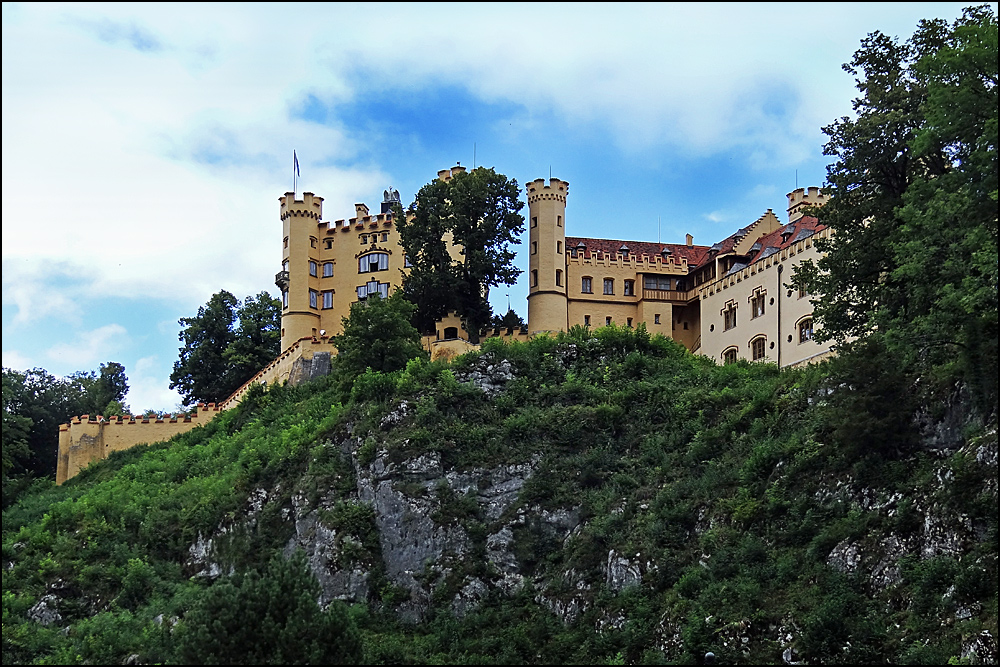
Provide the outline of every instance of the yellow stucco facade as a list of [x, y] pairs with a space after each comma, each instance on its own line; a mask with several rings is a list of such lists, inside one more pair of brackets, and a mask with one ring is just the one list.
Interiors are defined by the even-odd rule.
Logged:
[[[722, 363], [742, 359], [771, 362], [783, 367], [812, 362], [832, 354], [830, 345], [815, 342], [810, 298], [787, 286], [795, 266], [806, 259], [817, 259], [815, 240], [831, 233], [814, 218], [804, 217], [801, 209], [827, 201], [818, 188], [798, 189], [788, 195], [788, 222], [783, 224], [771, 210], [714, 246], [695, 245], [690, 234], [680, 245], [566, 236], [569, 182], [550, 177], [526, 183], [529, 271], [528, 319], [526, 329], [490, 332], [509, 340], [525, 340], [534, 335], [564, 331], [572, 326], [639, 325], [680, 342], [687, 348]], [[60, 427], [57, 484], [71, 478], [92, 461], [141, 443], [159, 442], [203, 424], [220, 412], [236, 406], [253, 384], [297, 383], [325, 373], [336, 350], [329, 339], [339, 333], [352, 304], [376, 292], [386, 297], [401, 285], [407, 264], [391, 209], [399, 194], [387, 189], [379, 212], [373, 214], [365, 204], [355, 204], [356, 216], [347, 220], [323, 221], [323, 198], [306, 191], [299, 200], [292, 192], [279, 197], [282, 266], [274, 281], [282, 292], [281, 354], [219, 405], [200, 406], [194, 415], [158, 419], [79, 417]], [[432, 359], [448, 359], [473, 349], [459, 317], [452, 314], [437, 323], [436, 331], [421, 340]], [[438, 178], [446, 181], [466, 169], [460, 166], [438, 171]], [[451, 245], [452, 256], [458, 259], [461, 248]]]

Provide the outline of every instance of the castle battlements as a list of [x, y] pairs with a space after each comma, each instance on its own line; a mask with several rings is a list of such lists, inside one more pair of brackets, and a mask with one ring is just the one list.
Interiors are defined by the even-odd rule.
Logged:
[[281, 205], [280, 212], [280, 218], [283, 221], [290, 217], [301, 217], [312, 218], [318, 221], [322, 218], [322, 206], [323, 198], [315, 195], [310, 192], [303, 192], [301, 200], [295, 198], [295, 193], [291, 192], [286, 192], [279, 200]]
[[666, 256], [668, 257], [641, 255], [643, 256], [603, 253], [598, 257], [593, 254], [585, 257], [566, 257], [567, 265], [574, 266], [589, 266], [613, 268], [631, 268], [638, 272], [675, 274], [686, 275], [690, 272], [687, 257]]
[[544, 179], [540, 178], [525, 184], [525, 187], [527, 192], [529, 205], [536, 202], [547, 199], [553, 199], [565, 204], [568, 193], [569, 183], [556, 178], [550, 178], [547, 186]]

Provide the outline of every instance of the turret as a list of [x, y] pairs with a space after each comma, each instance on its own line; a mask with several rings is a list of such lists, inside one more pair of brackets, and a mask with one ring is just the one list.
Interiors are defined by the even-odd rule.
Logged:
[[823, 194], [819, 187], [809, 187], [808, 189], [804, 188], [799, 188], [788, 194], [788, 222], [791, 223], [803, 216], [802, 210], [807, 207], [814, 206], [822, 206], [830, 199], [829, 195]]
[[567, 290], [565, 236], [565, 211], [568, 193], [568, 182], [551, 177], [547, 186], [544, 179], [537, 179], [526, 184], [529, 209], [529, 274], [528, 325], [530, 333], [563, 331], [567, 330]]
[[322, 216], [322, 198], [305, 191], [301, 200], [297, 200], [294, 193], [289, 192], [279, 198], [283, 233], [282, 270], [276, 276], [276, 284], [282, 292], [281, 345], [282, 352], [302, 337], [316, 335], [320, 320], [318, 305], [315, 301], [319, 293], [319, 279], [317, 270], [311, 270], [310, 261], [315, 268], [319, 263], [319, 237], [318, 226]]

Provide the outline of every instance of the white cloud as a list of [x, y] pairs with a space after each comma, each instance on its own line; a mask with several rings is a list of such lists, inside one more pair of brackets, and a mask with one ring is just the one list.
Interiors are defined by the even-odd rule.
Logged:
[[32, 363], [29, 357], [16, 350], [2, 350], [2, 367], [22, 371], [27, 370], [32, 367]]
[[132, 371], [128, 373], [129, 391], [125, 401], [134, 413], [141, 413], [147, 410], [152, 410], [172, 412], [181, 402], [181, 396], [175, 391], [167, 388], [169, 384], [169, 372], [161, 373], [159, 359], [155, 356], [148, 356], [137, 360]]
[[54, 362], [66, 366], [81, 368], [94, 367], [103, 359], [113, 356], [117, 349], [128, 343], [128, 334], [123, 326], [116, 324], [110, 324], [77, 335], [75, 341], [56, 344], [47, 351], [48, 358]]

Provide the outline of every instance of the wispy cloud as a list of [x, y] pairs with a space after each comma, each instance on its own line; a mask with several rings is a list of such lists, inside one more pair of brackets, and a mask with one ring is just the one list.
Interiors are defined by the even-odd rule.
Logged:
[[47, 353], [48, 358], [54, 362], [79, 368], [91, 368], [116, 356], [120, 347], [128, 341], [128, 334], [124, 327], [117, 324], [109, 324], [94, 330], [78, 334], [73, 341], [60, 343], [50, 347]]

